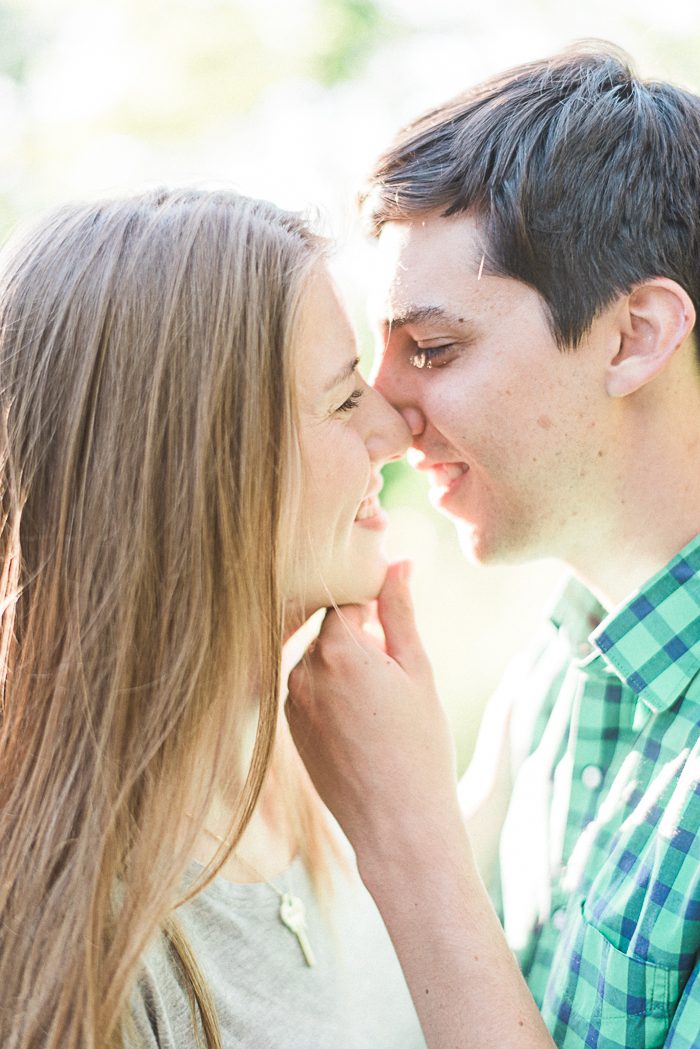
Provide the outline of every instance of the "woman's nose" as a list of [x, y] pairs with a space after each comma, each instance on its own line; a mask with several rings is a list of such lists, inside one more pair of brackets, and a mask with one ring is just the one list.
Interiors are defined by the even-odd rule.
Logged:
[[370, 430], [366, 437], [366, 443], [372, 462], [378, 464], [399, 459], [403, 457], [411, 443], [411, 433], [404, 416], [391, 406], [379, 392], [369, 386], [365, 393], [371, 402], [372, 416]]

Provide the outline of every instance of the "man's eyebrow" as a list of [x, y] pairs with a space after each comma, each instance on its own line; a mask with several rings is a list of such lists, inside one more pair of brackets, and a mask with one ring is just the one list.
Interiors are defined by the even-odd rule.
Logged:
[[382, 321], [382, 326], [393, 331], [412, 324], [417, 324], [427, 321], [438, 321], [451, 326], [464, 325], [466, 319], [439, 306], [422, 306], [420, 307], [398, 308], [394, 310], [391, 317]]
[[334, 377], [328, 382], [324, 389], [324, 393], [328, 393], [337, 386], [348, 379], [355, 371], [360, 362], [360, 357], [358, 356], [353, 359]]

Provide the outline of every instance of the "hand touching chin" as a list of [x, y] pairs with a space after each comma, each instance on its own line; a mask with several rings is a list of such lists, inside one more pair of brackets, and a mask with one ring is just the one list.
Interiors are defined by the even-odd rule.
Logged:
[[415, 838], [418, 823], [432, 824], [432, 817], [457, 809], [454, 749], [450, 728], [436, 692], [431, 668], [416, 631], [408, 583], [409, 562], [397, 562], [389, 568], [377, 602], [377, 614], [386, 640], [382, 645], [365, 628], [367, 611], [356, 604], [328, 611], [314, 647], [290, 675], [287, 715], [295, 742], [322, 798], [335, 815], [356, 850], [360, 867], [380, 861], [382, 852], [403, 824], [408, 836]]

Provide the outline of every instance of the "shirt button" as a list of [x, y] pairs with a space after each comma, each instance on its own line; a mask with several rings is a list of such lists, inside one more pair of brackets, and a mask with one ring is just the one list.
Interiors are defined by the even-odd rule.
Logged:
[[588, 765], [582, 770], [581, 779], [585, 787], [591, 790], [597, 789], [602, 784], [602, 773], [599, 767], [592, 765]]
[[566, 909], [562, 907], [555, 911], [551, 918], [552, 924], [556, 931], [560, 932], [564, 929], [566, 922]]

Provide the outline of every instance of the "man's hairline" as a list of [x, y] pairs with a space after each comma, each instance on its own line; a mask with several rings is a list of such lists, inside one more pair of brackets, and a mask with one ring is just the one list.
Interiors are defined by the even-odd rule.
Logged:
[[[461, 208], [449, 214], [443, 208], [437, 205], [432, 208], [407, 212], [403, 215], [384, 219], [376, 229], [374, 238], [377, 242], [386, 226], [406, 224], [431, 217], [448, 220], [453, 218], [470, 217], [477, 223], [477, 233], [482, 234], [479, 223], [484, 221], [484, 215], [475, 208]], [[477, 254], [473, 267], [479, 278], [483, 274], [505, 280], [509, 280], [529, 288], [536, 293], [543, 318], [556, 341], [556, 334], [550, 309], [540, 291], [532, 285], [500, 272], [487, 265], [488, 245], [480, 242], [481, 255]], [[440, 306], [424, 305], [417, 305], [409, 308], [408, 312], [435, 312], [445, 315], [446, 322], [455, 325], [474, 325], [474, 320], [459, 318], [457, 314]], [[387, 335], [404, 327], [411, 322], [411, 318], [396, 323], [393, 317], [384, 316], [376, 320], [377, 327]], [[559, 347], [564, 352], [569, 352], [579, 347]]]
[[[476, 269], [481, 270], [488, 276], [512, 281], [529, 288], [536, 293], [543, 316], [562, 353], [576, 352], [587, 334], [584, 330], [578, 343], [562, 346], [556, 336], [556, 332], [550, 308], [540, 291], [533, 285], [498, 271], [488, 265], [488, 245], [482, 247], [483, 253]], [[429, 217], [447, 219], [470, 216], [479, 224], [479, 219], [483, 220], [484, 216], [476, 208], [462, 208], [450, 214], [436, 206], [425, 210], [408, 212], [405, 215], [383, 219], [377, 230], [375, 237], [377, 241], [386, 226], [404, 224]], [[698, 333], [699, 316], [687, 337], [692, 339], [700, 373], [700, 339]], [[396, 323], [388, 318], [383, 318], [378, 322], [383, 330], [392, 331], [400, 328], [410, 321]], [[440, 307], [415, 307], [416, 311], [423, 309], [427, 311], [434, 310], [445, 313], [449, 322], [450, 312]], [[659, 278], [662, 274], [656, 274], [640, 281], [635, 288]], [[468, 324], [473, 322], [460, 320], [453, 313], [451, 322], [457, 324], [463, 323]], [[619, 301], [630, 293], [620, 292], [617, 297]]]

